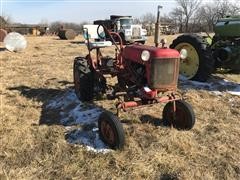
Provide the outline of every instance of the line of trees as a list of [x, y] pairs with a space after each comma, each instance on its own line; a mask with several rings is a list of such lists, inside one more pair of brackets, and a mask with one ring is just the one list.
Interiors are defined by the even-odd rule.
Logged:
[[[161, 22], [167, 22], [177, 27], [180, 33], [187, 32], [204, 32], [202, 31], [212, 32], [215, 24], [218, 19], [228, 16], [233, 16], [240, 15], [240, 5], [239, 0], [213, 0], [205, 1], [205, 3], [201, 0], [176, 0], [177, 7], [172, 10], [169, 14], [161, 17]], [[144, 23], [148, 24], [156, 22], [156, 16], [152, 13], [147, 13], [141, 17], [135, 20], [135, 22]]]
[[49, 24], [47, 19], [42, 19], [40, 23], [39, 24], [39, 25], [48, 27], [49, 28], [49, 32], [51, 33], [55, 33], [59, 31], [59, 29], [73, 29], [77, 34], [82, 33], [83, 26], [84, 24], [88, 24], [89, 22], [73, 23], [69, 22], [57, 21], [50, 23]]
[[[211, 0], [207, 1], [197, 0], [176, 0], [177, 7], [175, 8], [167, 15], [162, 16], [161, 19], [162, 22], [167, 22], [177, 27], [180, 33], [187, 32], [204, 32], [202, 31], [212, 32], [215, 24], [218, 19], [230, 15], [228, 16], [240, 15], [240, 5], [239, 0]], [[57, 32], [62, 27], [66, 29], [70, 28], [74, 30], [78, 33], [81, 33], [83, 25], [90, 22], [72, 23], [62, 22], [58, 21], [50, 23], [45, 19], [40, 22], [39, 25], [50, 27], [49, 28], [50, 33]], [[148, 24], [156, 22], [156, 18], [155, 13], [157, 12], [150, 12], [143, 15], [139, 18], [134, 19], [134, 22], [137, 23]], [[4, 19], [9, 23], [11, 23], [11, 17], [5, 15]]]
[[76, 33], [80, 34], [78, 33], [82, 33], [83, 25], [86, 24], [87, 24], [87, 22], [83, 22], [78, 24], [79, 23], [70, 23], [57, 21], [52, 23], [49, 26], [49, 31], [52, 32], [58, 32], [58, 30], [62, 28], [67, 29], [73, 29]]
[[225, 0], [213, 0], [208, 2], [202, 3], [202, 1], [200, 0], [176, 0], [178, 6], [174, 9], [173, 10], [170, 14], [171, 19], [173, 20], [175, 25], [179, 27], [179, 32], [186, 32], [213, 31], [213, 28], [217, 20], [224, 17], [229, 16], [233, 16], [240, 15], [240, 5], [238, 0], [233, 1]]

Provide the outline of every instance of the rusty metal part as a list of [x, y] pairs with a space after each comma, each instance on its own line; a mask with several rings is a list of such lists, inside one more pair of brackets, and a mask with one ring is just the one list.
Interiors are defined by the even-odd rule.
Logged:
[[114, 131], [111, 126], [107, 121], [102, 121], [101, 127], [100, 128], [102, 129], [100, 129], [104, 138], [107, 142], [108, 144], [113, 145], [115, 142], [115, 136]]
[[141, 101], [130, 101], [128, 102], [124, 102], [120, 103], [117, 105], [117, 109], [121, 109], [125, 110], [125, 109], [134, 107], [142, 105]]
[[161, 103], [174, 102], [178, 100], [181, 100], [182, 98], [182, 96], [180, 94], [176, 93], [172, 93], [159, 97], [155, 97], [154, 99], [150, 100], [151, 99], [147, 100], [134, 101], [124, 102], [119, 102], [116, 107], [117, 107], [118, 111], [121, 109], [125, 111], [127, 111], [125, 110], [129, 108], [142, 107], [152, 105], [157, 103]]
[[3, 41], [7, 34], [7, 31], [3, 29], [0, 29], [0, 42], [4, 42]]
[[155, 47], [158, 47], [160, 40], [159, 41], [160, 35], [159, 36], [160, 31], [159, 33], [160, 28], [159, 30], [160, 24], [160, 9], [162, 9], [162, 6], [158, 6], [157, 18], [157, 22], [155, 24], [155, 34], [154, 39]]

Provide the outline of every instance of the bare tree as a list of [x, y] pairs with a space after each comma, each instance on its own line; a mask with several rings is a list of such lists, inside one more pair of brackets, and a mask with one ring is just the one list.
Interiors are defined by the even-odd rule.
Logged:
[[9, 24], [7, 25], [12, 24], [13, 20], [12, 22], [12, 19], [10, 15], [2, 14], [4, 15], [0, 16], [0, 24], [2, 25], [6, 25]]
[[211, 3], [209, 3], [201, 6], [198, 11], [195, 15], [194, 19], [197, 21], [197, 25], [200, 26], [202, 32], [203, 31], [213, 31], [213, 28], [218, 18], [217, 13], [216, 14], [218, 7]]
[[134, 24], [141, 24], [141, 20], [138, 18], [134, 18], [133, 21]]
[[63, 22], [59, 21], [54, 21], [56, 22], [52, 22], [49, 26], [49, 29], [51, 33], [57, 33], [59, 30], [63, 28], [64, 29], [72, 29], [76, 32], [78, 33], [82, 33], [83, 27], [84, 24], [88, 24], [90, 23], [85, 21], [78, 24], [78, 23]]
[[189, 23], [194, 14], [197, 10], [199, 7], [201, 3], [201, 1], [199, 0], [176, 0], [177, 3], [179, 7], [178, 10], [178, 12], [182, 13], [183, 17], [183, 19], [185, 27], [185, 31], [188, 32], [189, 32]]
[[239, 14], [240, 10], [240, 6], [238, 1], [232, 2], [234, 1], [223, 0], [217, 1], [215, 0], [214, 5], [216, 6], [216, 10], [218, 10], [214, 12], [217, 14], [218, 18], [222, 18], [228, 15], [235, 15]]
[[156, 21], [156, 16], [154, 14], [150, 13], [147, 13], [143, 15], [143, 17], [142, 15], [140, 19], [142, 23], [149, 23], [149, 24], [157, 22]]
[[43, 20], [42, 18], [39, 24], [39, 25], [46, 26], [46, 28], [49, 24], [48, 19], [44, 18]]
[[213, 31], [213, 28], [218, 19], [228, 16], [228, 15], [233, 16], [238, 15], [240, 11], [240, 7], [239, 3], [233, 1], [221, 0], [219, 1], [215, 0], [214, 2], [210, 3], [206, 3], [201, 6], [198, 11], [195, 15], [194, 19], [197, 20], [198, 24], [198, 26], [201, 26], [204, 31]]
[[170, 17], [173, 19], [175, 26], [179, 27], [179, 32], [182, 33], [183, 31], [183, 13], [182, 9], [177, 7], [178, 8], [174, 8], [172, 12], [170, 13]]

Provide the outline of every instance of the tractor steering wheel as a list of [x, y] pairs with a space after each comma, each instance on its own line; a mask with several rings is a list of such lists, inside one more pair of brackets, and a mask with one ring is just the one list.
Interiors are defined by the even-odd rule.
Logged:
[[[107, 28], [103, 25], [99, 24], [101, 25], [98, 25], [97, 29], [97, 33], [100, 38], [105, 39], [106, 39], [106, 35], [110, 37], [111, 40], [115, 46], [118, 51], [120, 52], [120, 49], [116, 43], [113, 37], [112, 36], [111, 32], [109, 32]], [[103, 37], [99, 31], [100, 27], [103, 27], [105, 37], [104, 35]]]
[[[97, 29], [97, 33], [98, 35], [101, 39], [105, 39], [106, 38], [105, 29], [103, 25], [98, 25]], [[104, 31], [100, 33], [100, 31], [99, 33], [100, 27], [102, 27]], [[104, 35], [103, 36], [103, 34], [104, 34]]]

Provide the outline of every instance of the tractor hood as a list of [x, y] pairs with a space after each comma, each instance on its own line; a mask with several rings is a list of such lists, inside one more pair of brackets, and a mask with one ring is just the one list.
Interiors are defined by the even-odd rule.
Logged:
[[232, 17], [230, 18], [225, 18], [218, 20], [214, 28], [215, 34], [219, 36], [232, 37], [240, 37], [240, 17]]
[[159, 59], [162, 58], [166, 59], [171, 58], [180, 58], [179, 52], [178, 51], [174, 49], [164, 48], [157, 48], [152, 46], [148, 46], [135, 44], [135, 45], [126, 46], [123, 51], [123, 55], [125, 59], [129, 59], [137, 62], [141, 62], [142, 61], [141, 56], [142, 52], [145, 51], [149, 51], [150, 55], [150, 60], [154, 58], [155, 60], [155, 58]]

